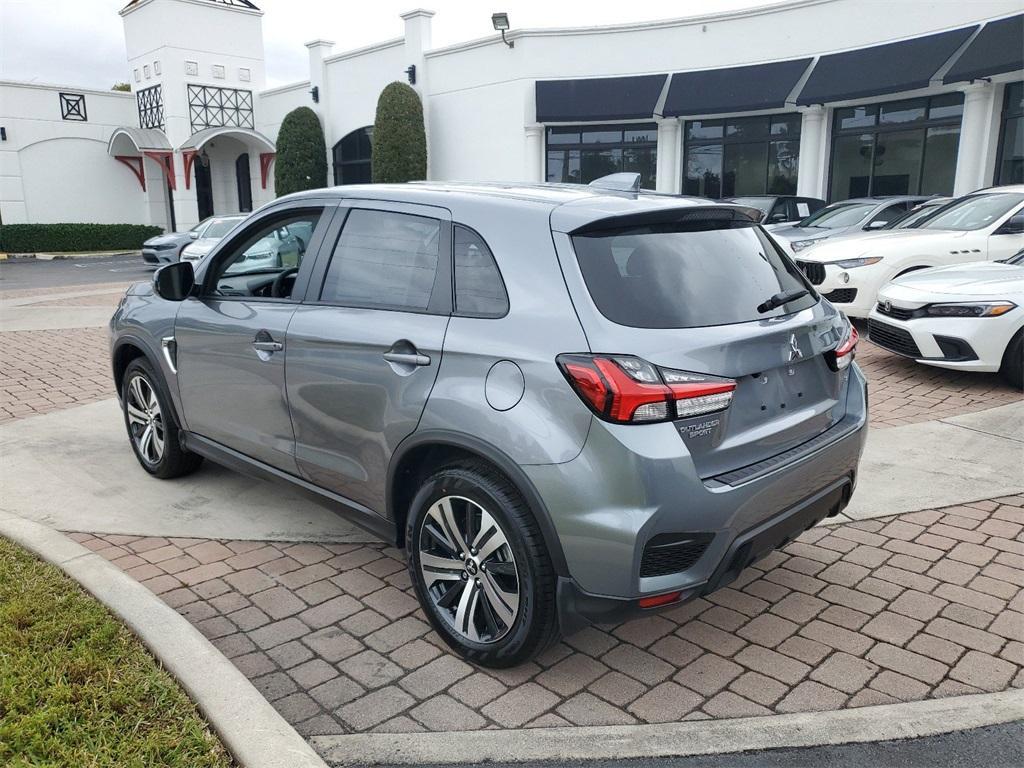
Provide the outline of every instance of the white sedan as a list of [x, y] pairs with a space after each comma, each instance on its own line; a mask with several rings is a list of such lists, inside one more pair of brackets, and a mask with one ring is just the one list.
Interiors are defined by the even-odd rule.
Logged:
[[868, 338], [879, 346], [929, 365], [958, 370], [1000, 372], [1009, 383], [1019, 389], [1024, 387], [1024, 255], [1023, 249], [1004, 263], [980, 262], [922, 270], [900, 277], [882, 288], [868, 321]]
[[823, 243], [798, 255], [796, 262], [821, 294], [849, 316], [866, 317], [874, 306], [881, 287], [894, 278], [919, 269], [983, 260], [994, 261], [1008, 258], [1024, 246], [1024, 184], [981, 190], [949, 204], [916, 229], [904, 229]]

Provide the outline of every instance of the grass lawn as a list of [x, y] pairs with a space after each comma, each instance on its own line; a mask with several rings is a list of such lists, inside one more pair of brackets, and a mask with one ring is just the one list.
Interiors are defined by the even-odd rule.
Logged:
[[58, 568], [42, 562], [8, 540], [0, 538], [0, 765], [12, 768], [24, 766], [65, 766], [76, 768], [164, 766], [195, 768], [231, 766], [233, 761], [178, 684], [163, 670], [132, 633]]

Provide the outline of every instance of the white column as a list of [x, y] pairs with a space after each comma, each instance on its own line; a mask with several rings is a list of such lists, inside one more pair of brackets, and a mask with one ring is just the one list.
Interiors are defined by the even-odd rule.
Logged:
[[656, 171], [656, 191], [671, 194], [678, 193], [681, 187], [681, 175], [679, 141], [679, 131], [680, 121], [674, 118], [666, 118], [658, 121]]
[[400, 15], [405, 24], [404, 47], [406, 66], [413, 65], [416, 69], [416, 82], [413, 86], [419, 94], [422, 103], [427, 144], [427, 178], [431, 179], [432, 155], [430, 147], [430, 130], [426, 64], [424, 55], [432, 46], [431, 18], [435, 15], [433, 11], [418, 9]]
[[[184, 156], [179, 152], [175, 152], [172, 157], [174, 163], [176, 188], [173, 193], [173, 201], [175, 216], [175, 224], [177, 231], [186, 231], [199, 222], [197, 191], [194, 176], [194, 168], [190, 171], [187, 189], [184, 168]], [[151, 159], [146, 158], [143, 165], [149, 170], [156, 169], [152, 176], [147, 171], [147, 190], [151, 200], [158, 200], [158, 206], [151, 205], [151, 211], [158, 207], [161, 219], [165, 218], [166, 179]], [[198, 164], [200, 160], [197, 156], [194, 163]], [[151, 223], [162, 224], [160, 220]]]
[[989, 83], [978, 82], [960, 88], [965, 94], [964, 107], [958, 148], [956, 172], [953, 192], [956, 197], [989, 185], [986, 172], [990, 153], [993, 149], [992, 135], [995, 88]]
[[544, 148], [544, 125], [537, 123], [525, 126], [525, 159], [523, 180], [529, 182], [540, 182], [545, 181]]
[[797, 194], [803, 196], [827, 199], [827, 192], [825, 188], [827, 180], [827, 164], [825, 160], [826, 131], [825, 108], [815, 105], [802, 110], [802, 115], [798, 169]]
[[330, 103], [327, 79], [327, 73], [324, 59], [333, 52], [334, 41], [318, 39], [306, 43], [309, 59], [310, 91], [315, 87], [318, 91], [319, 102], [314, 103], [310, 94], [307, 105], [317, 113], [324, 131], [328, 166], [327, 182], [328, 186], [333, 184], [332, 149], [334, 143], [337, 139], [333, 135], [330, 118]]

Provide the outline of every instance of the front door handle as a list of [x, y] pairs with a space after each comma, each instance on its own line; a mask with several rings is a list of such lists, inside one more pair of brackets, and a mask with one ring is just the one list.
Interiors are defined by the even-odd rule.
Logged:
[[252, 346], [256, 351], [272, 352], [282, 351], [284, 347], [283, 343], [274, 341], [254, 341]]
[[387, 362], [401, 365], [422, 366], [428, 366], [431, 362], [431, 357], [418, 353], [412, 353], [390, 352], [384, 353], [383, 357]]

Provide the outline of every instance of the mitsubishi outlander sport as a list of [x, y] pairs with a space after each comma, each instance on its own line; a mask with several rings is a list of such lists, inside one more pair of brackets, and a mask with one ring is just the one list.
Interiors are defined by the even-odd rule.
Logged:
[[[811, 285], [744, 207], [598, 186], [415, 183], [342, 187], [283, 196], [252, 215], [198, 264], [173, 263], [128, 291], [111, 321], [112, 363], [130, 443], [144, 471], [162, 479], [195, 471], [203, 458], [304, 490], [406, 552], [414, 590], [435, 630], [456, 652], [481, 665], [505, 668], [522, 662], [587, 622], [614, 623], [717, 590], [754, 562], [849, 503], [866, 434], [866, 382], [854, 361], [858, 333]], [[276, 266], [248, 256], [268, 235], [284, 228], [308, 231], [293, 262]]]

